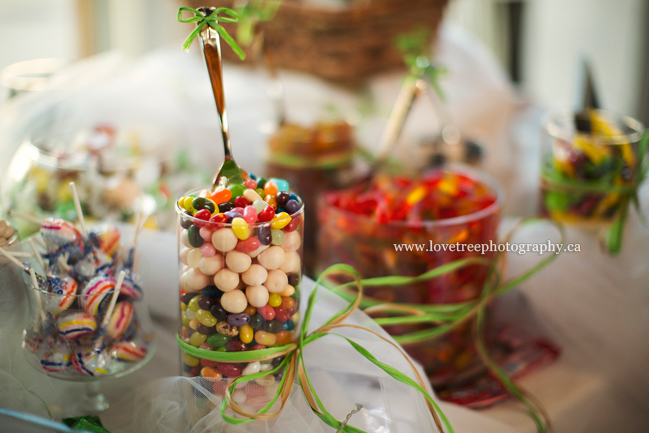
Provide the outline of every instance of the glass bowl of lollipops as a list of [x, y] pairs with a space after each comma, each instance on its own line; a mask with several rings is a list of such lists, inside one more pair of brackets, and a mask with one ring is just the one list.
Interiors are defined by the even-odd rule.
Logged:
[[1, 250], [14, 263], [23, 268], [28, 289], [29, 321], [23, 335], [23, 348], [30, 364], [47, 375], [63, 380], [87, 382], [87, 393], [83, 408], [92, 412], [99, 412], [108, 408], [108, 403], [99, 389], [99, 380], [120, 377], [134, 371], [146, 364], [152, 357], [155, 349], [153, 326], [143, 299], [143, 292], [138, 275], [135, 243], [139, 227], [130, 247], [122, 247], [120, 231], [115, 226], [88, 231], [82, 222], [80, 230], [68, 221], [50, 218], [39, 222], [41, 226], [40, 232], [27, 240], [33, 256], [28, 263], [22, 263], [6, 251]]

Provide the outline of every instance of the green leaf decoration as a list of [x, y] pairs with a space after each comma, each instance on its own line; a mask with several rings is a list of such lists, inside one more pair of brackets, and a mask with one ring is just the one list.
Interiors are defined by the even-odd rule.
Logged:
[[[215, 30], [219, 35], [233, 50], [237, 54], [241, 60], [245, 59], [246, 55], [237, 43], [218, 22], [234, 23], [238, 22], [239, 18], [238, 14], [234, 11], [228, 8], [217, 8], [209, 15], [205, 15], [202, 11], [187, 7], [181, 7], [178, 11], [177, 18], [180, 23], [196, 23], [197, 27], [192, 31], [183, 44], [183, 50], [188, 51], [190, 46], [206, 25]], [[182, 15], [184, 11], [191, 12], [194, 16], [184, 19]]]

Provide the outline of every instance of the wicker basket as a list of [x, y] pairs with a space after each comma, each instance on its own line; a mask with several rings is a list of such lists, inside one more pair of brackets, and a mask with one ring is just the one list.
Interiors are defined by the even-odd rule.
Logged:
[[[274, 20], [263, 24], [267, 48], [276, 66], [307, 72], [341, 84], [357, 85], [374, 73], [404, 67], [400, 53], [392, 46], [396, 36], [423, 26], [432, 30], [434, 35], [442, 19], [445, 6], [448, 0], [370, 0], [365, 5], [336, 9], [322, 7], [295, 0], [284, 0]], [[190, 0], [192, 7], [209, 6], [232, 7], [234, 0]], [[223, 50], [225, 59], [236, 60], [236, 55], [227, 48]], [[234, 28], [226, 25], [227, 30], [233, 32]]]

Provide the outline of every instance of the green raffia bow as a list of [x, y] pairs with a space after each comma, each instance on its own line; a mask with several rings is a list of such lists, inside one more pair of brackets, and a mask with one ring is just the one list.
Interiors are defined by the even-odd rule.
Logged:
[[439, 83], [439, 78], [447, 72], [446, 68], [432, 64], [429, 54], [430, 50], [429, 46], [431, 38], [430, 30], [424, 27], [420, 27], [411, 32], [396, 37], [394, 44], [401, 53], [405, 64], [410, 70], [410, 74], [416, 78], [427, 77], [436, 92], [442, 100], [446, 99]]
[[639, 141], [638, 146], [636, 169], [636, 176], [633, 184], [624, 186], [616, 186], [607, 181], [601, 181], [585, 182], [552, 175], [543, 170], [542, 177], [543, 184], [549, 188], [577, 193], [588, 193], [621, 194], [621, 204], [612, 225], [604, 232], [603, 243], [608, 253], [612, 255], [617, 255], [621, 252], [623, 234], [630, 205], [633, 204], [642, 225], [649, 230], [649, 222], [642, 212], [640, 206], [638, 194], [638, 189], [644, 181], [649, 173], [649, 129]]
[[[183, 50], [188, 51], [190, 46], [206, 25], [214, 29], [233, 50], [238, 55], [241, 60], [245, 59], [246, 55], [237, 43], [218, 22], [237, 23], [239, 19], [238, 13], [230, 9], [222, 7], [214, 9], [210, 15], [205, 15], [202, 11], [187, 7], [181, 7], [178, 11], [177, 20], [182, 23], [196, 23], [197, 27], [192, 31], [183, 44]], [[192, 17], [185, 19], [181, 16], [184, 10], [195, 14]]]
[[[403, 373], [377, 359], [363, 347], [346, 337], [329, 331], [338, 328], [348, 327], [365, 330], [392, 344], [403, 353], [400, 348], [385, 338], [364, 327], [342, 323], [358, 307], [367, 307], [366, 312], [381, 310], [400, 313], [415, 310], [417, 314], [374, 320], [381, 325], [434, 322], [440, 325], [430, 330], [394, 337], [399, 342], [406, 343], [419, 342], [438, 337], [457, 327], [474, 317], [476, 330], [478, 352], [487, 366], [510, 393], [525, 405], [540, 432], [553, 431], [550, 422], [542, 407], [523, 392], [489, 356], [484, 341], [484, 310], [492, 299], [511, 290], [541, 270], [557, 257], [552, 254], [525, 272], [503, 283], [495, 265], [501, 253], [497, 253], [492, 261], [480, 258], [460, 259], [435, 268], [417, 277], [393, 276], [362, 279], [356, 270], [350, 266], [342, 264], [332, 265], [320, 275], [310, 296], [297, 343], [254, 351], [236, 352], [220, 352], [201, 349], [187, 344], [177, 336], [177, 340], [182, 350], [195, 357], [231, 363], [262, 361], [285, 355], [284, 360], [273, 370], [240, 377], [232, 382], [220, 407], [222, 418], [233, 424], [241, 424], [259, 420], [269, 420], [281, 411], [290, 393], [296, 373], [306, 398], [315, 414], [330, 427], [351, 433], [365, 433], [360, 430], [338, 421], [326, 410], [309, 379], [303, 357], [303, 351], [306, 346], [327, 335], [335, 335], [345, 339], [357, 352], [397, 380], [416, 389], [424, 396], [439, 431], [453, 433], [454, 429], [447, 418], [426, 390], [421, 378], [414, 368], [418, 381], [412, 379]], [[473, 301], [442, 305], [390, 304], [381, 305], [380, 301], [363, 298], [363, 286], [400, 286], [433, 279], [471, 265], [486, 265], [490, 271], [480, 298]], [[286, 368], [275, 396], [266, 406], [254, 414], [243, 411], [230, 397], [237, 384], [277, 373]], [[316, 301], [318, 288], [330, 274], [342, 274], [351, 277], [353, 281], [330, 289], [350, 302], [347, 306], [331, 317], [320, 328], [307, 335], [312, 312]], [[557, 227], [563, 240], [565, 233], [561, 225], [545, 219], [531, 218], [522, 221], [519, 226], [541, 221], [548, 221]], [[282, 404], [278, 412], [271, 414], [266, 413], [281, 396]], [[224, 414], [228, 405], [245, 419], [234, 418]], [[348, 289], [354, 286], [359, 290], [355, 294]], [[516, 226], [507, 237], [514, 233]]]
[[102, 433], [111, 433], [106, 429], [105, 429], [99, 417], [95, 415], [90, 415], [86, 416], [77, 417], [69, 418], [63, 418], [62, 423], [74, 430], [87, 432]]
[[238, 42], [245, 46], [250, 46], [253, 41], [255, 27], [257, 23], [271, 21], [275, 16], [281, 4], [281, 1], [252, 1], [236, 9], [239, 19], [237, 27], [236, 36]]

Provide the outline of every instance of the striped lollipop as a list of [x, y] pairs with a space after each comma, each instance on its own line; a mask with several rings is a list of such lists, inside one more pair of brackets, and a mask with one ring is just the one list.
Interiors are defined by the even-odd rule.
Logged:
[[97, 329], [97, 324], [94, 316], [85, 313], [77, 312], [68, 312], [70, 313], [63, 314], [59, 316], [56, 322], [58, 332], [62, 339], [67, 340], [75, 340], [93, 333]]
[[144, 346], [140, 346], [133, 342], [121, 341], [123, 342], [117, 342], [112, 344], [110, 353], [114, 357], [118, 359], [131, 362], [135, 362], [143, 360], [147, 356], [148, 351]]
[[72, 278], [66, 277], [62, 278], [54, 277], [48, 277], [45, 284], [46, 286], [47, 294], [40, 292], [37, 294], [43, 296], [45, 301], [45, 309], [50, 313], [55, 315], [67, 310], [74, 301], [78, 286], [77, 282]]
[[72, 353], [66, 344], [57, 344], [52, 346], [50, 350], [44, 354], [40, 360], [41, 368], [47, 372], [56, 373], [61, 371], [68, 367], [72, 362]]
[[104, 310], [106, 306], [103, 302], [109, 303], [109, 294], [115, 289], [116, 283], [115, 279], [111, 277], [103, 275], [101, 275], [91, 279], [84, 287], [82, 290], [82, 301], [85, 311], [89, 314], [96, 316], [100, 311]]
[[78, 372], [82, 374], [82, 375], [93, 376], [108, 374], [108, 369], [110, 358], [108, 358], [103, 350], [81, 351], [73, 353], [72, 358], [72, 364]]
[[143, 296], [143, 292], [141, 286], [135, 282], [133, 278], [127, 275], [124, 280], [123, 285], [121, 289], [121, 294], [130, 298], [134, 301], [139, 300]]
[[70, 222], [59, 219], [48, 218], [42, 223], [41, 232], [43, 238], [48, 248], [55, 250], [71, 243], [82, 243], [82, 235]]
[[113, 339], [117, 339], [122, 336], [133, 319], [134, 309], [133, 305], [129, 302], [118, 302], [116, 305], [106, 328], [106, 332], [107, 336]]

